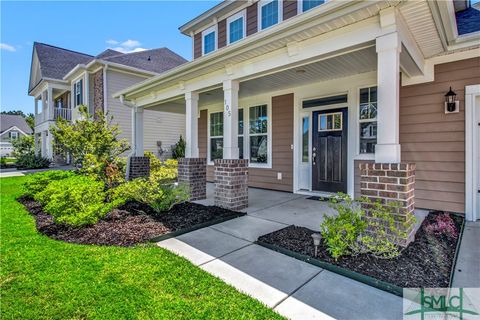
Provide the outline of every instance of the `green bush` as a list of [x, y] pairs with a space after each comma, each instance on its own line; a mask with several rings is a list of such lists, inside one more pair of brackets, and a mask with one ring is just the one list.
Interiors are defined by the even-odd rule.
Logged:
[[75, 173], [71, 171], [65, 171], [54, 170], [50, 171], [40, 172], [34, 174], [28, 175], [23, 185], [23, 188], [25, 192], [24, 195], [34, 197], [38, 193], [45, 189], [50, 182], [60, 180], [71, 177], [75, 175]]
[[29, 154], [24, 154], [17, 157], [17, 162], [16, 162], [18, 170], [19, 169], [39, 169], [48, 168], [50, 165], [51, 161], [47, 158], [38, 155], [38, 156], [33, 153], [27, 153]]
[[182, 136], [180, 136], [179, 141], [173, 146], [172, 151], [172, 158], [175, 159], [183, 158], [185, 157], [185, 153], [186, 143]]
[[[398, 204], [392, 203], [385, 205], [378, 202], [373, 202], [367, 198], [361, 198], [354, 202], [348, 195], [339, 193], [337, 197], [331, 200], [331, 205], [338, 213], [334, 216], [324, 216], [324, 220], [321, 225], [321, 232], [323, 240], [331, 256], [335, 259], [345, 255], [369, 254], [379, 258], [383, 258], [388, 259], [396, 257], [401, 253], [400, 247], [396, 245], [396, 240], [406, 236], [405, 230], [409, 230], [415, 222], [415, 217], [411, 215], [407, 217], [406, 222], [396, 221], [394, 214], [398, 209]], [[368, 208], [368, 213], [362, 209], [360, 203], [365, 204]]]
[[42, 191], [35, 195], [35, 199], [44, 205], [44, 211], [53, 216], [56, 223], [65, 224], [70, 226], [77, 227], [94, 224], [112, 209], [120, 203], [116, 202], [106, 203], [106, 195], [104, 183], [85, 176], [77, 175], [65, 179], [57, 180], [52, 182]]

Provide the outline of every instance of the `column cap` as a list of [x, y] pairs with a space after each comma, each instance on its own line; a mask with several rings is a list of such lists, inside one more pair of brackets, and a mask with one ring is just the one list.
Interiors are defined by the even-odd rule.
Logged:
[[239, 81], [237, 80], [226, 80], [224, 81], [223, 82], [223, 89], [224, 91], [228, 90], [232, 90], [239, 91]]

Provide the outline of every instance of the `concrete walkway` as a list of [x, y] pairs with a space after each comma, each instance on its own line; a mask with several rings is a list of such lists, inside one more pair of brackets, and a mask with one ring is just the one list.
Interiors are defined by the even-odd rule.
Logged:
[[21, 170], [18, 170], [14, 168], [12, 169], [1, 169], [0, 172], [0, 178], [11, 177], [15, 177], [24, 176], [29, 174], [33, 174], [33, 173], [46, 171], [53, 170], [73, 170], [74, 168], [73, 166], [67, 165], [65, 166], [57, 166], [44, 169]]
[[[252, 243], [261, 235], [295, 224], [318, 230], [322, 219], [322, 213], [333, 214], [332, 210], [323, 202], [305, 199], [305, 196], [250, 188], [248, 215], [160, 242], [158, 245], [186, 258], [196, 265], [241, 291], [255, 298], [284, 316], [291, 319], [402, 319], [402, 299], [385, 292], [262, 247]], [[209, 184], [207, 199], [200, 203], [212, 204], [212, 188]]]
[[460, 248], [458, 254], [456, 267], [452, 283], [453, 287], [474, 288], [480, 288], [480, 255], [478, 247], [480, 246], [480, 221], [475, 222], [466, 222], [463, 236]]

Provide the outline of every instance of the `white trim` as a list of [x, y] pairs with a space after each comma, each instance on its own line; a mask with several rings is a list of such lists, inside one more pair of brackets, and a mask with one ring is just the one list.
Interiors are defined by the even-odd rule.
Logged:
[[474, 221], [480, 218], [480, 213], [474, 214], [479, 205], [477, 199], [478, 175], [479, 165], [476, 160], [477, 154], [480, 150], [477, 150], [479, 142], [478, 139], [479, 138], [475, 131], [479, 129], [476, 123], [478, 115], [476, 113], [479, 107], [476, 103], [476, 99], [480, 96], [480, 84], [478, 85], [465, 86], [465, 183], [465, 208], [466, 220], [470, 221]]
[[[360, 123], [365, 122], [378, 122], [378, 85], [377, 83], [365, 86], [360, 86], [356, 87], [356, 99], [355, 103], [356, 107], [356, 114], [355, 125], [357, 133], [356, 145], [355, 150], [355, 159], [362, 160], [375, 160], [375, 153], [360, 153]], [[377, 87], [377, 116], [374, 120], [370, 119], [366, 120], [360, 120], [360, 89], [369, 89], [373, 87]], [[378, 130], [377, 133], [378, 136]]]
[[[214, 52], [217, 51], [218, 47], [218, 26], [219, 25], [215, 24], [214, 25], [202, 31], [202, 56], [205, 56]], [[204, 41], [205, 36], [211, 34], [213, 31], [214, 33], [214, 50], [208, 53], [205, 53], [205, 39]]]
[[[258, 2], [257, 13], [257, 32], [258, 32], [269, 29], [279, 24], [283, 21], [283, 0], [261, 0]], [[269, 4], [270, 3], [274, 1], [278, 1], [278, 19], [277, 23], [265, 28], [262, 28], [262, 7]]]
[[[244, 120], [244, 146], [246, 145], [247, 154], [244, 153], [244, 158], [249, 160], [249, 167], [258, 168], [272, 168], [272, 159], [273, 155], [272, 150], [272, 113], [271, 102], [261, 102], [257, 103], [246, 105], [247, 111], [247, 116]], [[267, 164], [255, 163], [250, 162], [250, 134], [249, 130], [250, 126], [250, 108], [266, 105], [267, 109]], [[262, 136], [266, 134], [255, 134], [252, 136]], [[245, 130], [245, 122], [246, 124], [246, 133]], [[271, 96], [269, 100], [271, 101]]]
[[15, 129], [16, 130], [22, 133], [22, 134], [27, 136], [28, 134], [23, 131], [16, 126], [11, 126], [11, 127], [4, 131], [0, 133], [0, 137], [1, 136], [10, 131]]
[[234, 42], [240, 41], [246, 37], [246, 30], [247, 26], [246, 15], [246, 9], [243, 10], [227, 18], [226, 23], [227, 41], [227, 45], [231, 44], [230, 37], [230, 23], [231, 23], [241, 18], [243, 18], [243, 23], [242, 30], [243, 28], [242, 38]]

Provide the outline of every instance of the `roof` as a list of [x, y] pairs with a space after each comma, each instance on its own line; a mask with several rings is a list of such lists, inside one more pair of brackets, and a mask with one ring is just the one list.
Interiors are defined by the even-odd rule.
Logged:
[[31, 134], [34, 132], [33, 131], [22, 116], [18, 115], [12, 115], [0, 114], [0, 134], [4, 132], [12, 127], [16, 127], [22, 131], [27, 134]]
[[48, 78], [62, 80], [65, 75], [78, 64], [83, 64], [87, 63], [93, 59], [93, 56], [86, 54], [42, 43], [34, 42], [34, 51], [35, 49], [39, 60], [41, 73], [42, 78]]
[[480, 11], [474, 7], [470, 7], [465, 10], [457, 12], [456, 16], [458, 35], [462, 35], [474, 32], [480, 31]]
[[110, 49], [108, 49], [95, 56], [95, 58], [100, 59], [102, 59], [110, 57], [119, 55], [123, 55], [124, 53]]
[[155, 49], [112, 56], [101, 59], [103, 60], [141, 69], [158, 73], [162, 73], [187, 62], [184, 58], [167, 48], [158, 48], [160, 49]]

